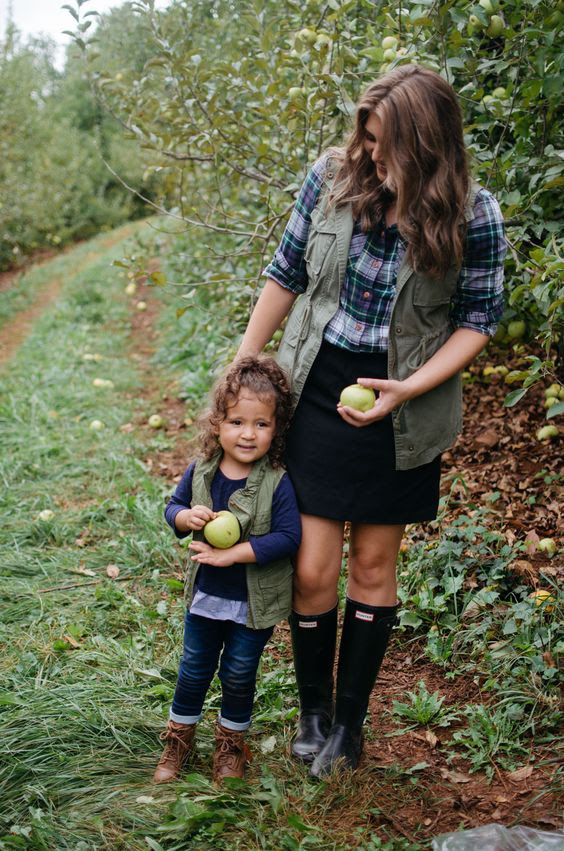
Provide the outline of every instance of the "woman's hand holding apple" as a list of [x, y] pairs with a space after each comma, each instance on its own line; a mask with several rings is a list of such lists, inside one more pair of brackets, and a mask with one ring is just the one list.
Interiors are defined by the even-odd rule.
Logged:
[[383, 418], [408, 399], [409, 395], [402, 381], [364, 378], [358, 378], [358, 384], [373, 389], [377, 395], [374, 406], [366, 411], [362, 412], [347, 406], [343, 406], [340, 402], [337, 406], [338, 412], [345, 421], [354, 427], [364, 427]]

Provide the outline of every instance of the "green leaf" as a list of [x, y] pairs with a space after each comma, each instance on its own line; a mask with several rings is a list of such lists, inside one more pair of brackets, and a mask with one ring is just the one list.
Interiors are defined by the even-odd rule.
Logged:
[[520, 401], [527, 392], [527, 388], [523, 388], [516, 390], [514, 390], [507, 394], [504, 400], [504, 406], [508, 407], [512, 407]]
[[548, 410], [547, 415], [547, 419], [552, 418], [564, 413], [564, 401], [560, 401], [554, 405]]
[[400, 624], [403, 626], [410, 626], [416, 628], [422, 623], [422, 619], [414, 612], [402, 612], [400, 619]]

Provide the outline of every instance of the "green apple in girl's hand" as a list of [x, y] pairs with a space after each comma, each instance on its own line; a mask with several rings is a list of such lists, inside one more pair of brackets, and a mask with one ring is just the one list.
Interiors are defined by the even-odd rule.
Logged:
[[364, 412], [369, 410], [374, 406], [376, 399], [374, 391], [370, 388], [358, 384], [354, 384], [344, 388], [340, 396], [340, 403], [344, 406], [352, 408], [358, 411]]
[[214, 547], [222, 549], [228, 548], [237, 543], [240, 537], [240, 530], [239, 523], [234, 514], [227, 510], [223, 510], [218, 512], [215, 518], [207, 523], [204, 527], [204, 536], [209, 544]]

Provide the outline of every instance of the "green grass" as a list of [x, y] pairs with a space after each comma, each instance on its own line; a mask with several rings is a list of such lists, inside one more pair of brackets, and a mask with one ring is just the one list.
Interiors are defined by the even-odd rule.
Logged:
[[[0, 848], [96, 849], [197, 848], [228, 848], [339, 848], [347, 841], [332, 826], [331, 802], [341, 808], [350, 802], [339, 789], [324, 793], [286, 760], [286, 747], [295, 714], [295, 690], [285, 642], [272, 645], [275, 653], [263, 660], [251, 746], [260, 754], [261, 742], [275, 738], [275, 753], [251, 768], [252, 783], [219, 791], [209, 784], [214, 717], [220, 700], [217, 685], [211, 689], [198, 740], [195, 773], [177, 785], [155, 788], [149, 783], [160, 749], [158, 733], [162, 730], [173, 691], [182, 639], [183, 608], [179, 573], [184, 552], [177, 548], [162, 518], [163, 499], [171, 488], [151, 475], [145, 463], [148, 454], [167, 439], [139, 427], [124, 432], [119, 427], [147, 416], [151, 404], [139, 394], [144, 374], [130, 354], [129, 300], [123, 294], [123, 279], [110, 262], [123, 248], [100, 251], [95, 240], [39, 269], [46, 282], [49, 268], [65, 282], [60, 297], [45, 312], [1, 375], [0, 418], [1, 463], [0, 591], [0, 735], [3, 757], [0, 773]], [[78, 258], [97, 250], [96, 258], [76, 272]], [[114, 387], [96, 388], [92, 382], [97, 377], [112, 380]], [[108, 563], [120, 567], [118, 580], [106, 577]], [[104, 421], [101, 432], [89, 428], [93, 419]], [[96, 361], [83, 359], [85, 354], [102, 356]]]

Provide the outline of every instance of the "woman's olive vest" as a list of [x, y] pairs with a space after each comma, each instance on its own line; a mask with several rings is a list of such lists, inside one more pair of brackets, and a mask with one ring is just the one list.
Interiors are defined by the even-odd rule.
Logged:
[[[289, 558], [283, 558], [261, 566], [254, 564], [246, 564], [246, 577], [248, 600], [247, 626], [254, 629], [263, 629], [274, 625], [288, 616], [291, 609], [293, 568]], [[235, 491], [229, 499], [228, 508], [238, 519], [241, 529], [240, 541], [248, 541], [251, 535], [263, 535], [270, 532], [272, 503], [274, 493], [285, 471], [273, 468], [266, 456], [254, 463], [244, 488]], [[193, 477], [191, 506], [202, 505], [213, 508], [211, 496], [211, 484], [222, 457], [220, 453], [208, 461], [196, 461]], [[185, 593], [187, 605], [192, 603], [195, 579], [199, 564], [190, 561], [185, 582]], [[202, 532], [193, 532], [193, 540], [205, 540]]]
[[[305, 382], [322, 342], [324, 329], [338, 310], [340, 293], [345, 277], [353, 226], [351, 205], [328, 206], [329, 190], [335, 175], [333, 163], [329, 162], [324, 178], [325, 184], [318, 203], [313, 211], [305, 256], [308, 279], [308, 288], [296, 301], [290, 314], [277, 356], [278, 362], [291, 378], [294, 404], [298, 402]], [[426, 362], [445, 342], [455, 329], [449, 319], [451, 300], [456, 290], [460, 269], [452, 265], [442, 279], [437, 280], [414, 270], [404, 257], [399, 269], [390, 320], [388, 356], [388, 375], [389, 379], [404, 380]], [[460, 375], [456, 374], [437, 387], [404, 403], [392, 413], [397, 470], [409, 469], [429, 462], [452, 444], [462, 427], [462, 396]], [[472, 183], [466, 207], [466, 221], [472, 220], [475, 199], [480, 186]]]

